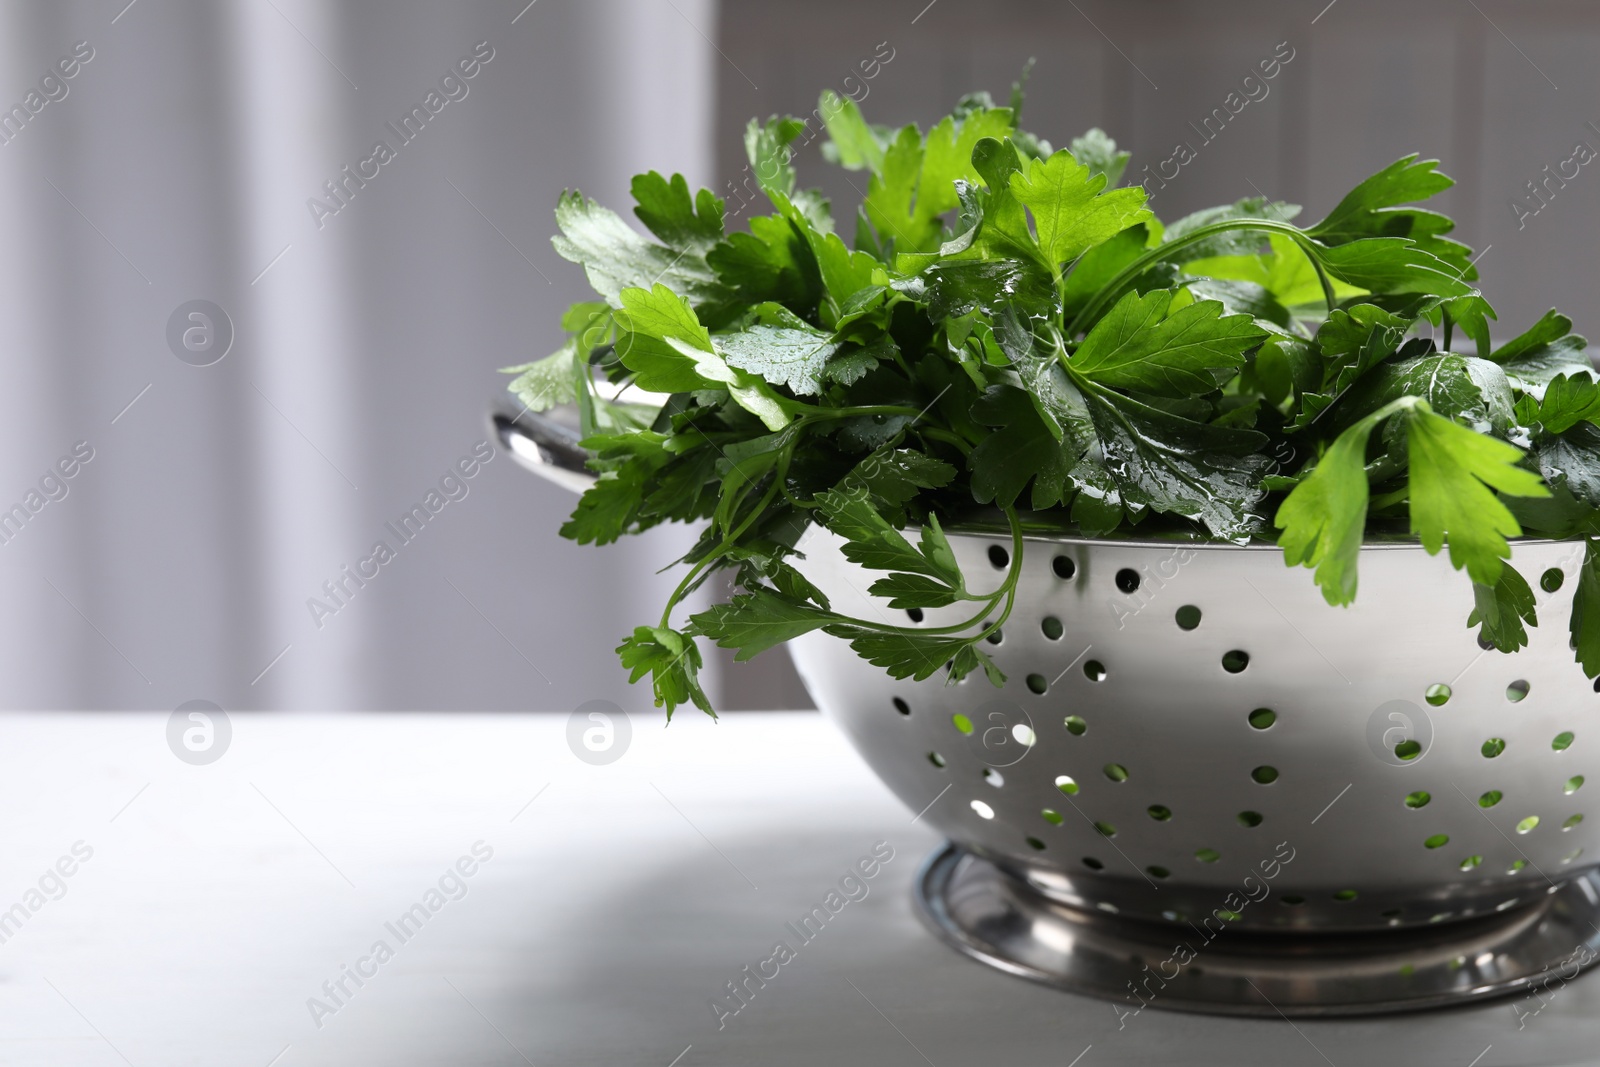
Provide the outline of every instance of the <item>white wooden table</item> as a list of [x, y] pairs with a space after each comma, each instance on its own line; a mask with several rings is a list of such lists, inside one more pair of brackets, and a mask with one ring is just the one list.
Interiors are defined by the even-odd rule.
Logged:
[[[230, 749], [210, 766], [187, 766], [166, 747], [166, 714], [7, 715], [0, 725], [0, 1064], [105, 1067], [365, 1065], [873, 1065], [1330, 1064], [1462, 1067], [1600, 1062], [1600, 977], [1575, 981], [1521, 1027], [1509, 1003], [1400, 1019], [1321, 1023], [1227, 1020], [1147, 1011], [1120, 1024], [1112, 1007], [998, 975], [936, 943], [912, 917], [907, 885], [935, 839], [869, 773], [828, 725], [812, 714], [727, 716], [718, 726], [691, 712], [665, 730], [655, 714], [638, 713], [629, 750], [607, 767], [581, 763], [566, 746], [567, 715], [234, 715]], [[809, 943], [787, 930], [882, 840], [895, 853]], [[710, 1002], [782, 940], [799, 948], [721, 1029]]]

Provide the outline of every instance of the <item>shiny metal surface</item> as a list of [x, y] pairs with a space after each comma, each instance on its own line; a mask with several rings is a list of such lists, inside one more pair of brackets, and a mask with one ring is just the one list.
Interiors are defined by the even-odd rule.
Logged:
[[581, 435], [577, 426], [575, 409], [558, 409], [545, 413], [533, 413], [504, 401], [489, 414], [490, 429], [502, 450], [520, 466], [569, 491], [582, 494], [595, 480], [595, 474], [586, 467], [587, 453], [578, 445]]
[[[1466, 578], [1417, 547], [1386, 545], [1363, 549], [1360, 596], [1350, 609], [1329, 608], [1303, 569], [1288, 570], [1274, 547], [1182, 546], [1056, 539], [1027, 542], [1019, 603], [991, 654], [1009, 678], [999, 690], [977, 676], [959, 684], [895, 682], [835, 638], [815, 633], [790, 644], [797, 665], [815, 699], [907, 806], [955, 842], [1067, 906], [1171, 923], [1227, 911], [1229, 926], [1262, 931], [1352, 931], [1437, 926], [1532, 904], [1596, 862], [1595, 776], [1600, 770], [1600, 697], [1573, 662], [1566, 627], [1582, 546], [1532, 541], [1517, 544], [1513, 559], [1538, 590], [1540, 619], [1527, 648], [1513, 656], [1481, 649], [1465, 623], [1474, 604]], [[806, 571], [844, 611], [929, 627], [954, 620], [960, 609], [931, 610], [920, 624], [862, 595], [871, 578], [843, 560], [831, 535], [814, 530], [802, 544]], [[966, 535], [951, 539], [970, 582], [999, 584], [1006, 539]], [[1198, 608], [1198, 625], [1180, 626], [1180, 609]], [[1448, 700], [1429, 703], [1430, 686], [1449, 686]], [[1266, 902], [1245, 903], [1264, 886]]]
[[932, 855], [913, 887], [920, 917], [937, 936], [963, 953], [1022, 978], [1112, 1000], [1124, 1022], [1147, 1007], [1234, 1015], [1320, 1017], [1404, 1012], [1518, 994], [1557, 991], [1600, 956], [1600, 876], [1592, 870], [1547, 889], [1531, 904], [1452, 925], [1447, 932], [1423, 928], [1358, 934], [1253, 934], [1221, 922], [1151, 923], [1060, 904], [987, 861], [952, 845]]

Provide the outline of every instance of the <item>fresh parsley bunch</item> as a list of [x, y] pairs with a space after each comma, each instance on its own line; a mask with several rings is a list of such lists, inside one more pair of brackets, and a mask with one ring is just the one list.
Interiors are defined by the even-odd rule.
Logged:
[[[1363, 537], [1388, 532], [1414, 536], [1471, 577], [1481, 641], [1513, 652], [1536, 621], [1533, 591], [1507, 560], [1507, 538], [1529, 531], [1563, 539], [1600, 534], [1600, 387], [1569, 320], [1553, 311], [1516, 339], [1494, 348], [1470, 250], [1450, 237], [1451, 219], [1414, 205], [1453, 184], [1432, 162], [1406, 157], [1362, 182], [1315, 226], [1296, 226], [1297, 206], [1252, 197], [1163, 225], [1138, 187], [1117, 187], [1129, 156], [1097, 129], [1059, 150], [1017, 126], [1022, 95], [1014, 88], [1009, 108], [975, 93], [926, 133], [867, 124], [854, 102], [823, 94], [824, 156], [867, 181], [849, 244], [817, 191], [797, 188], [792, 145], [822, 132], [792, 117], [751, 123], [744, 138], [752, 170], [773, 211], [728, 234], [722, 199], [651, 171], [633, 179], [634, 211], [654, 240], [575, 192], [559, 202], [557, 252], [583, 267], [601, 301], [575, 305], [562, 321], [570, 340], [551, 357], [513, 369], [512, 391], [533, 411], [575, 401], [597, 477], [561, 533], [600, 545], [669, 520], [705, 525], [658, 623], [639, 627], [617, 649], [634, 682], [650, 673], [658, 705], [712, 707], [697, 681], [701, 636], [748, 657], [811, 630], [827, 630], [897, 678], [1002, 676], [980, 643], [1008, 617], [1023, 555], [1023, 512], [1050, 513], [1087, 536], [1180, 530], [1228, 543], [1276, 537], [1288, 564], [1309, 566], [1330, 605], [1353, 601]], [[805, 576], [795, 541], [814, 522], [842, 538], [845, 557], [882, 575], [869, 588], [899, 610], [965, 606], [965, 623], [910, 628], [840, 614]], [[1005, 581], [991, 594], [968, 589], [944, 529], [978, 507], [1003, 516], [1014, 541]], [[1600, 670], [1600, 561], [1590, 541], [1571, 617], [1577, 657], [1590, 677]], [[742, 593], [675, 626], [677, 604], [716, 571], [731, 571]], [[630, 391], [665, 394], [664, 404], [629, 402]]]

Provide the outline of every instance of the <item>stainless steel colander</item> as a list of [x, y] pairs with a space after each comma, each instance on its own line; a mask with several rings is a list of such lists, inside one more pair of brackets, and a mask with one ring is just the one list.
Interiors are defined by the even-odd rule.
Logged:
[[[968, 951], [1045, 981], [1115, 993], [1127, 982], [1096, 977], [1042, 942], [1041, 915], [1081, 943], [1086, 923], [1105, 936], [1163, 926], [1132, 971], [1135, 979], [1169, 940], [1189, 941], [1202, 977], [1229, 952], [1240, 975], [1256, 974], [1263, 997], [1217, 1002], [1201, 981], [1186, 1006], [1270, 1011], [1263, 999], [1304, 1011], [1370, 1011], [1508, 991], [1600, 937], [1585, 921], [1551, 923], [1551, 909], [1594, 910], [1598, 818], [1586, 822], [1600, 778], [1600, 698], [1573, 661], [1566, 624], [1583, 546], [1530, 540], [1516, 545], [1513, 562], [1539, 588], [1539, 620], [1526, 649], [1511, 655], [1481, 648], [1465, 622], [1474, 605], [1470, 584], [1444, 560], [1409, 544], [1372, 544], [1362, 550], [1359, 597], [1351, 608], [1329, 608], [1304, 569], [1288, 569], [1276, 548], [1049, 538], [1027, 539], [1017, 605], [989, 653], [1008, 677], [1001, 690], [984, 680], [897, 682], [862, 660], [842, 641], [817, 633], [790, 643], [807, 689], [893, 791], [956, 846], [925, 871], [921, 900], [936, 930]], [[956, 621], [960, 607], [912, 619], [862, 594], [872, 578], [844, 560], [832, 535], [816, 529], [802, 543], [808, 573], [843, 611], [917, 627]], [[965, 574], [997, 586], [1011, 541], [997, 533], [951, 537]], [[1353, 944], [1281, 934], [1366, 934], [1364, 960], [1387, 959], [1375, 989], [1330, 988]], [[1271, 959], [1323, 954], [1271, 978]], [[1021, 944], [1008, 926], [1019, 915], [1029, 920]], [[1468, 960], [1452, 944], [1464, 936], [1477, 948]]]
[[[1537, 588], [1539, 624], [1520, 653], [1482, 649], [1466, 623], [1474, 601], [1466, 577], [1412, 543], [1370, 544], [1361, 551], [1359, 597], [1351, 608], [1328, 607], [1305, 569], [1288, 569], [1276, 547], [1028, 536], [1016, 608], [988, 650], [1008, 681], [894, 681], [834, 637], [815, 632], [789, 644], [810, 694], [908, 808], [952, 842], [924, 868], [917, 897], [928, 925], [957, 948], [1018, 975], [1127, 1002], [1232, 1013], [1362, 1013], [1451, 1003], [1564, 979], [1600, 955], [1600, 809], [1600, 695], [1574, 663], [1566, 626], [1583, 546], [1530, 540], [1515, 544], [1513, 562]], [[963, 607], [907, 614], [864, 594], [874, 576], [845, 561], [832, 534], [813, 528], [801, 543], [805, 571], [842, 612], [915, 627], [959, 621]], [[1010, 536], [974, 528], [950, 537], [971, 588], [996, 588], [1009, 561]], [[502, 444], [534, 470], [565, 466], [561, 430], [523, 418], [496, 420]]]

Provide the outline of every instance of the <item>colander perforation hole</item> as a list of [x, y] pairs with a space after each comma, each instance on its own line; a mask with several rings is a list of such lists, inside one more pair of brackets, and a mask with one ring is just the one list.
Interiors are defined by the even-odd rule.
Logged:
[[982, 818], [986, 820], [992, 820], [995, 815], [994, 808], [982, 800], [975, 799], [969, 802], [971, 809]]
[[1005, 780], [1003, 775], [997, 770], [991, 767], [987, 767], [983, 769], [982, 776], [985, 781], [993, 787], [998, 788], [1003, 787]]
[[1181, 630], [1190, 631], [1197, 629], [1201, 622], [1203, 616], [1200, 608], [1194, 605], [1185, 605], [1178, 608], [1175, 614], [1175, 622]]
[[1563, 731], [1554, 738], [1551, 743], [1552, 749], [1559, 752], [1564, 751], [1571, 747], [1575, 739], [1575, 735], [1570, 731]]
[[1084, 866], [1092, 870], [1098, 871], [1104, 869], [1104, 865], [1101, 861], [1094, 857], [1086, 856], [1081, 861]]
[[1431, 794], [1426, 791], [1416, 791], [1406, 796], [1405, 801], [1405, 805], [1409, 808], [1416, 809], [1426, 806], [1431, 800]]
[[1540, 817], [1536, 815], [1531, 815], [1518, 822], [1515, 828], [1517, 833], [1525, 835], [1532, 832], [1540, 823]]
[[1060, 619], [1053, 616], [1046, 616], [1041, 622], [1041, 631], [1046, 638], [1051, 641], [1060, 640], [1064, 634], [1064, 626]]
[[1043, 851], [1047, 848], [1045, 842], [1038, 838], [1033, 836], [1029, 836], [1024, 839], [1028, 845], [1037, 851]]
[[1564, 787], [1564, 794], [1570, 795], [1578, 791], [1584, 783], [1585, 779], [1581, 774], [1568, 779]]
[[1062, 814], [1054, 809], [1044, 808], [1040, 814], [1045, 820], [1053, 825], [1058, 826], [1062, 825], [1064, 818]]
[[1560, 589], [1564, 581], [1564, 573], [1558, 568], [1549, 568], [1540, 576], [1540, 586], [1547, 593], [1555, 593]]
[[927, 753], [927, 757], [930, 763], [937, 768], [943, 769], [948, 765], [944, 757], [936, 751], [931, 751]]
[[1434, 850], [1442, 847], [1448, 844], [1450, 840], [1449, 835], [1443, 833], [1439, 833], [1430, 836], [1423, 841], [1424, 847], [1430, 850]]
[[1157, 865], [1153, 865], [1146, 868], [1147, 873], [1152, 877], [1158, 879], [1168, 879], [1171, 875], [1170, 870], [1162, 866]]
[[1459, 865], [1459, 869], [1463, 872], [1471, 871], [1480, 867], [1484, 861], [1482, 855], [1470, 855], [1463, 859]]
[[1114, 825], [1104, 821], [1098, 821], [1094, 823], [1095, 829], [1103, 836], [1107, 838], [1114, 838], [1117, 834], [1117, 830]]
[[1172, 813], [1171, 809], [1163, 805], [1155, 804], [1147, 807], [1147, 814], [1153, 819], [1159, 822], [1169, 821], [1172, 817]]
[[989, 546], [987, 553], [989, 561], [996, 570], [1004, 570], [1008, 568], [1010, 560], [1009, 553], [1006, 548], [997, 544]]
[[1056, 555], [1052, 561], [1052, 569], [1055, 575], [1063, 581], [1070, 580], [1074, 577], [1077, 569], [1075, 562], [1067, 555]]
[[1114, 581], [1117, 588], [1125, 594], [1133, 594], [1139, 589], [1141, 582], [1140, 573], [1130, 568], [1124, 568], [1117, 571]]
[[964, 714], [958, 713], [952, 715], [952, 723], [957, 730], [964, 735], [970, 736], [974, 731], [974, 726], [969, 717]]
[[1034, 673], [1027, 675], [1025, 681], [1026, 687], [1033, 693], [1037, 695], [1044, 695], [1048, 689], [1048, 681], [1043, 674]]
[[903, 698], [897, 697], [893, 697], [892, 703], [896, 711], [903, 716], [908, 716], [912, 713], [909, 705]]
[[1236, 817], [1237, 822], [1241, 825], [1248, 828], [1254, 828], [1260, 826], [1264, 821], [1264, 816], [1258, 812], [1247, 810], [1239, 813]]
[[1236, 674], [1243, 672], [1247, 667], [1250, 661], [1249, 653], [1238, 649], [1224, 653], [1221, 662], [1224, 670], [1229, 673]]
[[1064, 794], [1069, 795], [1077, 795], [1079, 791], [1079, 786], [1073, 778], [1069, 776], [1062, 775], [1055, 778], [1055, 784], [1058, 790]]
[[1269, 708], [1257, 708], [1248, 715], [1248, 722], [1253, 729], [1260, 730], [1266, 730], [1272, 727], [1278, 718], [1276, 712]]
[[1490, 738], [1483, 743], [1480, 750], [1482, 755], [1486, 758], [1496, 758], [1504, 752], [1506, 745], [1505, 740], [1500, 738]]
[[1528, 866], [1528, 861], [1524, 859], [1519, 859], [1512, 862], [1508, 868], [1506, 873], [1509, 875], [1515, 875], [1519, 873]]
[[1530, 683], [1520, 679], [1508, 684], [1506, 691], [1506, 697], [1509, 702], [1516, 703], [1526, 698], [1531, 689]]
[[1279, 773], [1276, 768], [1268, 765], [1262, 765], [1255, 768], [1251, 771], [1251, 778], [1259, 784], [1270, 785], [1278, 779]]
[[1448, 702], [1452, 695], [1452, 689], [1448, 684], [1436, 683], [1427, 687], [1424, 693], [1425, 701], [1432, 706], [1441, 706]]
[[1332, 895], [1332, 899], [1341, 903], [1347, 903], [1355, 901], [1359, 895], [1357, 891], [1353, 889], [1343, 889], [1336, 892]]
[[1126, 782], [1129, 776], [1127, 769], [1122, 765], [1115, 763], [1109, 763], [1103, 768], [1103, 772], [1109, 780], [1119, 783]]
[[1571, 863], [1583, 855], [1584, 850], [1580, 848], [1574, 850], [1562, 858], [1559, 862], [1564, 865]]
[[1210, 864], [1218, 862], [1221, 857], [1221, 853], [1217, 850], [1210, 848], [1202, 848], [1195, 851], [1195, 858], [1199, 863]]
[[1108, 673], [1104, 664], [1097, 660], [1088, 660], [1084, 666], [1084, 674], [1091, 682], [1100, 682], [1104, 681]]
[[1305, 902], [1305, 897], [1297, 894], [1285, 894], [1279, 897], [1280, 903], [1285, 906], [1296, 907], [1303, 905]]
[[1496, 806], [1503, 798], [1503, 792], [1498, 790], [1491, 789], [1482, 794], [1478, 800], [1479, 806], [1486, 809]]
[[1082, 736], [1087, 730], [1087, 723], [1082, 717], [1074, 715], [1065, 716], [1064, 724], [1069, 733], [1075, 736]]
[[1584, 818], [1583, 814], [1574, 814], [1564, 821], [1561, 828], [1563, 832], [1570, 831], [1583, 822]]
[[921, 608], [910, 608], [905, 611], [910, 621], [914, 624], [920, 624], [924, 618], [924, 614]]

